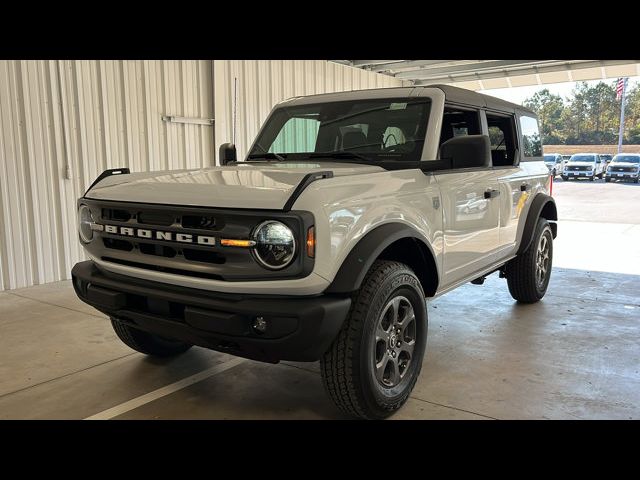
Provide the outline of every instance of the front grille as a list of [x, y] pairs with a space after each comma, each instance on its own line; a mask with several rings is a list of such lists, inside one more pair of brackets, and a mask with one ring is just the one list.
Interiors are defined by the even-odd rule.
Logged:
[[592, 167], [586, 166], [568, 166], [567, 169], [569, 171], [586, 171], [591, 170]]
[[170, 213], [158, 212], [152, 212], [146, 211], [144, 212], [139, 212], [137, 215], [137, 219], [138, 223], [148, 225], [165, 226], [169, 226], [175, 223], [179, 222], [179, 217], [178, 219]]
[[636, 171], [635, 167], [611, 167], [609, 170], [616, 172], [634, 172]]
[[144, 269], [190, 276], [231, 281], [235, 280], [296, 278], [310, 274], [313, 268], [313, 261], [300, 250], [291, 264], [280, 271], [267, 270], [259, 264], [250, 248], [232, 247], [223, 247], [220, 242], [221, 238], [240, 239], [249, 239], [256, 226], [268, 219], [277, 219], [288, 225], [299, 239], [305, 238], [307, 229], [313, 224], [313, 216], [307, 212], [254, 211], [151, 204], [140, 204], [81, 198], [80, 203], [90, 206], [94, 220], [103, 227], [94, 231], [95, 240], [84, 246], [92, 256], [110, 262]]

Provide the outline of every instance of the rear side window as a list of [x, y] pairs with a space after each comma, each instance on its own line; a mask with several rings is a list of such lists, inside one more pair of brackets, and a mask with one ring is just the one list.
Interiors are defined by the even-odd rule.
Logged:
[[523, 157], [542, 157], [542, 146], [537, 119], [533, 117], [524, 115], [520, 117], [520, 125], [522, 134], [523, 146]]
[[502, 115], [490, 113], [486, 113], [488, 132], [491, 145], [492, 166], [507, 166], [514, 165], [516, 160], [515, 155], [516, 145], [514, 139], [514, 120], [513, 116]]

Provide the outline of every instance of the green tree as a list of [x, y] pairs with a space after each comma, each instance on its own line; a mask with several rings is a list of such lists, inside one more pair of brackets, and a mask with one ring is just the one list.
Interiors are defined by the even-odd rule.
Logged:
[[550, 93], [549, 89], [543, 89], [535, 94], [524, 102], [524, 106], [528, 107], [536, 112], [539, 120], [543, 143], [548, 144], [561, 144], [563, 139], [561, 135], [562, 128], [562, 113], [565, 107], [561, 97]]
[[[628, 90], [626, 94], [625, 117], [625, 142], [633, 144], [640, 144], [640, 84], [637, 84], [636, 86]], [[619, 106], [618, 104], [617, 109], [619, 114]]]
[[[615, 80], [608, 82], [600, 82], [591, 86], [584, 82], [578, 82], [569, 97], [564, 100], [558, 96], [550, 93], [548, 89], [543, 89], [522, 103], [533, 110], [538, 114], [544, 144], [616, 144], [618, 139], [620, 110], [621, 106], [620, 101], [616, 100]], [[627, 91], [626, 96], [624, 142], [634, 144], [640, 143], [640, 85], [637, 85]]]

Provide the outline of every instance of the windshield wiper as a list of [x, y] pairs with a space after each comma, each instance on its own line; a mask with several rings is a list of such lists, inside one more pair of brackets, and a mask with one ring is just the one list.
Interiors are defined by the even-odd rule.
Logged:
[[324, 152], [312, 153], [307, 156], [310, 158], [321, 158], [344, 159], [357, 159], [362, 160], [366, 163], [375, 163], [369, 158], [357, 153], [344, 151], [337, 151], [333, 152]]
[[249, 160], [250, 159], [257, 159], [261, 158], [266, 159], [274, 159], [281, 162], [286, 161], [286, 154], [280, 154], [272, 152], [264, 152], [262, 153], [257, 153], [248, 155]]

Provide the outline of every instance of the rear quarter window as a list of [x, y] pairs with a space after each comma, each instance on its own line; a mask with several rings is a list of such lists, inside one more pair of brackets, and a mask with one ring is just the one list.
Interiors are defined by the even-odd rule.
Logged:
[[532, 157], [542, 157], [542, 144], [537, 119], [534, 117], [523, 115], [519, 117], [520, 128], [522, 137], [522, 153], [525, 158], [533, 159]]

